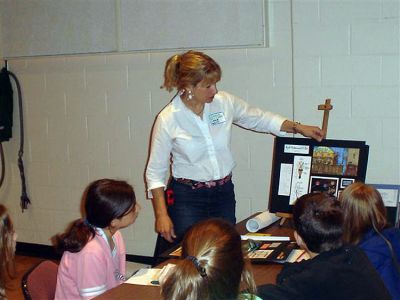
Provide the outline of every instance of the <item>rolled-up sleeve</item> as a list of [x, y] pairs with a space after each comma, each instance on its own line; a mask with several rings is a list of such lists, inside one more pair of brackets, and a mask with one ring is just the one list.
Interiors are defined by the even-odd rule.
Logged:
[[170, 135], [168, 132], [168, 127], [165, 123], [162, 117], [159, 115], [156, 119], [153, 129], [152, 135], [150, 155], [148, 163], [146, 170], [146, 178], [148, 193], [148, 197], [152, 198], [151, 190], [157, 188], [166, 186], [168, 180], [168, 176], [170, 161], [170, 155], [172, 147], [172, 140]]
[[244, 128], [266, 133], [271, 133], [278, 136], [283, 136], [287, 133], [280, 130], [282, 123], [288, 119], [283, 117], [278, 114], [267, 111], [264, 111], [258, 108], [252, 107], [247, 103], [243, 100], [233, 95], [229, 95], [230, 100], [233, 106], [234, 113], [234, 117], [233, 122], [238, 125]]

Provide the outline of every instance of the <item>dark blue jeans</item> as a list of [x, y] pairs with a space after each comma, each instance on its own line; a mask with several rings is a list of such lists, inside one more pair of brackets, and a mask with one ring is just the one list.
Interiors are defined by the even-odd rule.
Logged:
[[182, 240], [185, 233], [190, 226], [200, 221], [216, 217], [222, 218], [227, 220], [233, 224], [236, 224], [235, 209], [236, 204], [234, 190], [234, 185], [231, 180], [223, 185], [210, 188], [204, 188], [194, 189], [190, 186], [176, 181], [173, 178], [169, 186], [173, 190], [174, 200], [173, 205], [168, 205], [168, 213], [174, 225], [174, 229], [177, 236], [174, 243], [170, 243], [160, 236], [158, 236], [155, 252], [155, 258], [164, 252], [177, 244]]
[[203, 220], [215, 217], [223, 218], [234, 224], [236, 223], [235, 212], [235, 207], [236, 203], [235, 199], [234, 188], [232, 181], [227, 182], [223, 185], [210, 188], [206, 188], [192, 189], [191, 186], [172, 180], [170, 187], [172, 188], [174, 196], [174, 204], [168, 207], [168, 213], [174, 225], [174, 229], [177, 236], [178, 240], [182, 239], [185, 232], [192, 225]]

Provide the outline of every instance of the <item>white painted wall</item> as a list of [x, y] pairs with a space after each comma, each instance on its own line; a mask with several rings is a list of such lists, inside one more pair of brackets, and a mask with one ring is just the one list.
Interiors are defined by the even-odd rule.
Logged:
[[[25, 163], [28, 191], [32, 204], [23, 214], [19, 208], [20, 182], [16, 161], [19, 139], [18, 111], [16, 107], [13, 140], [4, 144], [7, 162], [5, 183], [0, 192], [0, 201], [10, 208], [17, 228], [19, 241], [50, 245], [50, 236], [63, 230], [68, 222], [79, 217], [80, 197], [85, 186], [94, 179], [109, 177], [124, 179], [133, 184], [143, 209], [136, 223], [123, 231], [129, 254], [152, 256], [155, 239], [152, 204], [146, 199], [143, 175], [147, 157], [150, 132], [155, 116], [173, 95], [160, 89], [164, 64], [172, 52], [147, 53], [109, 54], [47, 57], [19, 59], [9, 61], [11, 71], [19, 77], [23, 89], [26, 145], [25, 150]], [[370, 145], [370, 156], [366, 182], [400, 184], [399, 89], [399, 2], [395, 0], [342, 1], [324, 0], [269, 0], [270, 48], [205, 51], [219, 62], [223, 70], [223, 77], [219, 87], [244, 98], [253, 105], [276, 112], [304, 123], [321, 124], [322, 113], [315, 108], [327, 98], [332, 98], [334, 108], [330, 115], [328, 138], [364, 140]], [[234, 178], [237, 201], [237, 215], [239, 220], [254, 212], [267, 208], [268, 200], [273, 137], [234, 128], [232, 146], [237, 162]]]

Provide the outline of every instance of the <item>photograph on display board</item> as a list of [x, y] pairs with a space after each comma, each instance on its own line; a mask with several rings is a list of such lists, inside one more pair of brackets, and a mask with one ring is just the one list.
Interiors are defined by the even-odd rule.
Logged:
[[312, 173], [318, 174], [322, 174], [342, 176], [357, 176], [357, 172], [359, 160], [359, 155], [360, 149], [352, 148], [335, 147], [319, 146], [314, 146], [313, 151]]
[[354, 183], [354, 179], [348, 178], [343, 178], [341, 179], [340, 188], [343, 189], [345, 188], [349, 185], [353, 183]]
[[330, 195], [331, 196], [337, 196], [338, 188], [338, 183], [339, 179], [337, 178], [329, 177], [311, 176], [309, 192], [312, 193], [320, 192], [324, 192]]

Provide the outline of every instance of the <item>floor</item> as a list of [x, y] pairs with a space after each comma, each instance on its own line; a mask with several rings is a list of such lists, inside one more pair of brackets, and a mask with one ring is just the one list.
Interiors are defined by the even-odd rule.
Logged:
[[[9, 287], [6, 292], [7, 294], [8, 300], [24, 300], [21, 288], [21, 281], [23, 274], [43, 259], [43, 258], [34, 257], [26, 256], [21, 256], [17, 255], [15, 260], [16, 262], [16, 278], [11, 281]], [[127, 262], [127, 274], [130, 275], [137, 270], [141, 268], [147, 268], [151, 266], [131, 262]]]
[[42, 260], [43, 260], [43, 258], [24, 256], [16, 256], [16, 275], [17, 277], [10, 282], [9, 287], [6, 292], [8, 300], [24, 300], [24, 299], [21, 288], [21, 280], [26, 271], [27, 271], [32, 267]]

